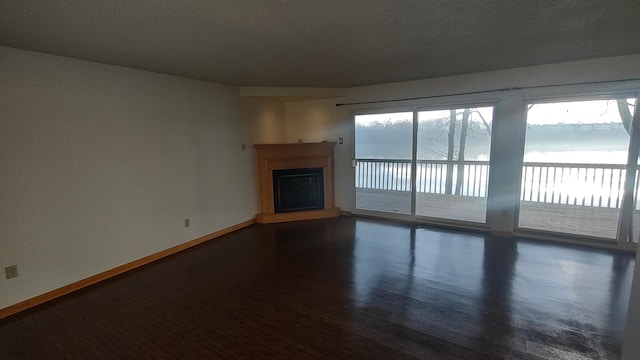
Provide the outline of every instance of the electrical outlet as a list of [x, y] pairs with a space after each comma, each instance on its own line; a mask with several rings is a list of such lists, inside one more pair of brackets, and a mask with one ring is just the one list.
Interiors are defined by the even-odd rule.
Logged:
[[10, 279], [13, 278], [18, 277], [18, 270], [17, 265], [13, 265], [11, 266], [5, 267], [5, 271], [6, 279]]
[[342, 137], [340, 137], [338, 142], [340, 143], [338, 144], [343, 144], [343, 140], [344, 141]]
[[190, 219], [185, 219], [184, 222], [184, 226], [185, 228], [190, 227]]

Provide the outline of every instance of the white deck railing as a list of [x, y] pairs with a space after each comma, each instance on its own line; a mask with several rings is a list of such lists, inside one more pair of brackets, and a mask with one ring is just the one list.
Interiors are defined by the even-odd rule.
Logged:
[[[625, 174], [625, 166], [614, 164], [591, 164], [579, 163], [569, 164], [530, 162], [525, 162], [523, 166], [521, 188], [521, 201], [526, 201], [598, 207], [619, 208], [621, 204]], [[489, 161], [466, 161], [462, 162], [441, 160], [417, 160], [416, 191], [424, 193], [447, 194], [476, 197], [486, 197], [489, 171]], [[356, 174], [356, 187], [361, 188], [384, 190], [411, 191], [411, 161], [395, 159], [357, 159]], [[636, 176], [636, 181], [640, 181], [640, 176]]]

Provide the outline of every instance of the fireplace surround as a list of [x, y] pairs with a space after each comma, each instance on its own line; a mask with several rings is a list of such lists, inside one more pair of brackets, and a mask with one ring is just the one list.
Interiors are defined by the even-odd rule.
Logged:
[[[257, 223], [270, 223], [334, 217], [339, 216], [339, 208], [335, 207], [334, 192], [334, 152], [335, 142], [321, 142], [319, 143], [262, 144], [256, 144], [260, 203], [260, 212], [256, 217]], [[278, 175], [284, 175], [284, 181], [290, 183], [278, 189]], [[284, 194], [278, 192], [283, 190], [290, 193]], [[297, 195], [288, 191], [298, 191]]]

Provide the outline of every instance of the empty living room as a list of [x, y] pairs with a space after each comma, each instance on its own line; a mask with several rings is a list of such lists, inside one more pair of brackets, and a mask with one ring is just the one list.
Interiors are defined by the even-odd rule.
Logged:
[[205, 0], [132, 2], [62, 0], [46, 1], [0, 1], [0, 269], [0, 359], [640, 359], [640, 269], [636, 267], [640, 237], [640, 109], [640, 3], [631, 0], [533, 1], [236, 1]]

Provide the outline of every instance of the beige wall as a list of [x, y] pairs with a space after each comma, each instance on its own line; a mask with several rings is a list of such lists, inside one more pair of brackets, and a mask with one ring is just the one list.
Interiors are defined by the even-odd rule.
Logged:
[[336, 99], [326, 99], [314, 101], [290, 102], [286, 104], [286, 142], [296, 142], [300, 139], [305, 142], [338, 141], [341, 136], [344, 142], [335, 146], [335, 156], [336, 206], [342, 209], [351, 209], [352, 193], [350, 175], [351, 144], [349, 133], [349, 122], [344, 120], [348, 118], [348, 112], [344, 109], [336, 107]]
[[[258, 144], [263, 143], [270, 144], [286, 142], [285, 104], [281, 101], [249, 97], [243, 97], [242, 101], [244, 113], [244, 117], [249, 123], [250, 140], [251, 144]], [[250, 149], [253, 151], [253, 147]]]
[[[20, 277], [9, 280], [0, 279], [0, 309], [7, 306], [198, 237], [254, 218], [257, 209], [252, 146], [255, 126], [246, 120], [237, 88], [199, 81], [9, 48], [0, 46], [0, 269], [17, 263]], [[183, 228], [185, 218], [191, 219], [191, 227]], [[253, 112], [259, 112], [261, 104], [253, 104]], [[241, 149], [242, 142], [247, 144], [246, 151]]]

